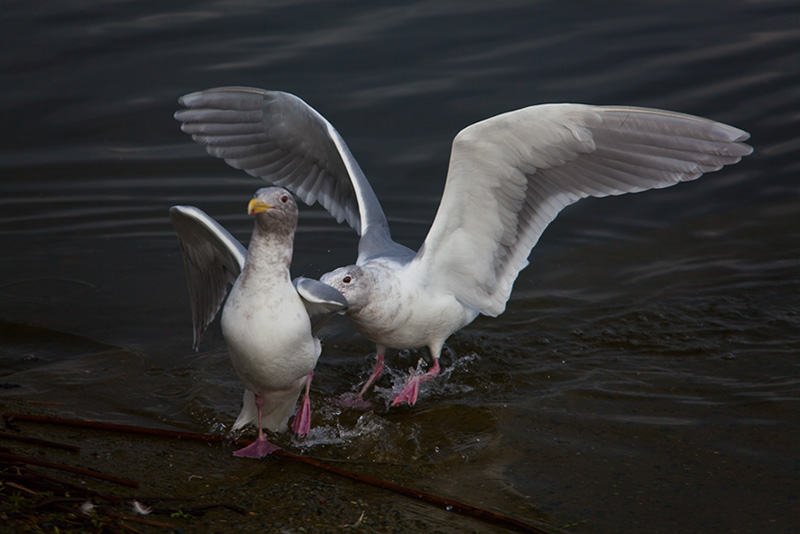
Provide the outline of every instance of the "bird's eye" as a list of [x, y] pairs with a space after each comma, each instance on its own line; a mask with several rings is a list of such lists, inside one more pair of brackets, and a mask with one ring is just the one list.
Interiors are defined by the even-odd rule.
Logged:
[[343, 281], [343, 283], [347, 284], [351, 282], [351, 277], [349, 276], [345, 276], [342, 281]]
[[280, 201], [283, 203], [287, 203], [289, 199], [288, 195], [283, 195], [280, 197]]

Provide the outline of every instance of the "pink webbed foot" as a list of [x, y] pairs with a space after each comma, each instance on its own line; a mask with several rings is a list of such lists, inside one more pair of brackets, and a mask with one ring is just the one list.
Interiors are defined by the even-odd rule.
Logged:
[[413, 406], [417, 399], [419, 391], [419, 385], [424, 375], [420, 375], [416, 376], [412, 376], [408, 381], [400, 393], [396, 395], [391, 405], [392, 407], [397, 406], [405, 402], [407, 402], [409, 406]]
[[251, 444], [234, 452], [233, 455], [237, 457], [242, 457], [259, 459], [269, 455], [280, 448], [266, 440], [266, 439], [263, 435]]
[[313, 376], [313, 372], [310, 372], [306, 379], [306, 386], [305, 393], [301, 402], [300, 408], [295, 416], [292, 426], [292, 430], [299, 436], [306, 436], [310, 432], [311, 420], [311, 411], [309, 394], [310, 390], [310, 386]]
[[251, 444], [234, 452], [233, 456], [260, 459], [274, 452], [280, 448], [267, 440], [263, 432], [261, 416], [262, 418], [263, 399], [261, 395], [255, 393], [254, 398], [257, 410], [258, 434], [258, 438]]
[[370, 407], [372, 403], [362, 398], [367, 391], [381, 375], [384, 369], [384, 357], [382, 353], [378, 353], [376, 363], [370, 376], [358, 394], [351, 392], [345, 393], [333, 401], [334, 404], [345, 408], [365, 409]]
[[438, 376], [440, 368], [438, 362], [438, 358], [434, 358], [434, 364], [432, 368], [422, 375], [411, 376], [402, 390], [395, 397], [391, 405], [392, 407], [397, 406], [405, 402], [410, 406], [412, 406], [416, 403], [419, 392], [420, 383]]

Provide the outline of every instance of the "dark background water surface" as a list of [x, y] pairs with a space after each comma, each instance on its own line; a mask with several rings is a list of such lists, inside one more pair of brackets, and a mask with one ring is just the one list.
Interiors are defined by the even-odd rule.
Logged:
[[[238, 412], [241, 392], [217, 325], [212, 325], [198, 354], [192, 351], [189, 306], [179, 249], [166, 213], [170, 205], [198, 205], [247, 242], [253, 221], [244, 214], [246, 202], [261, 183], [204, 154], [172, 119], [180, 95], [216, 85], [248, 85], [294, 92], [326, 116], [345, 138], [380, 197], [397, 240], [416, 248], [423, 240], [441, 195], [451, 139], [462, 127], [498, 113], [546, 101], [652, 106], [701, 115], [749, 130], [756, 153], [734, 167], [667, 190], [577, 203], [549, 227], [518, 280], [506, 313], [496, 319], [481, 318], [448, 341], [443, 379], [426, 386], [416, 407], [387, 410], [380, 403], [392, 385], [424, 352], [390, 356], [391, 374], [380, 383], [377, 408], [363, 413], [340, 412], [325, 401], [366, 378], [373, 348], [340, 321], [329, 327], [313, 390], [314, 430], [304, 443], [280, 436], [283, 446], [318, 456], [384, 465], [381, 475], [554, 526], [576, 523], [575, 532], [797, 532], [800, 527], [800, 164], [800, 3], [788, 1], [303, 2], [199, 1], [15, 2], [5, 5], [0, 42], [0, 381], [22, 386], [1, 392], [6, 398], [63, 401], [62, 413], [120, 422], [224, 433]], [[356, 235], [317, 208], [303, 207], [292, 274], [314, 276], [355, 260]]]

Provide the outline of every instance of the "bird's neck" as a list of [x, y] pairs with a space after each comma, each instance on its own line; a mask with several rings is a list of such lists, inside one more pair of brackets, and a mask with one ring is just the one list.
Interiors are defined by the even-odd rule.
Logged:
[[284, 271], [288, 273], [292, 260], [294, 232], [287, 234], [265, 231], [257, 224], [253, 233], [244, 268], [244, 272], [261, 271]]

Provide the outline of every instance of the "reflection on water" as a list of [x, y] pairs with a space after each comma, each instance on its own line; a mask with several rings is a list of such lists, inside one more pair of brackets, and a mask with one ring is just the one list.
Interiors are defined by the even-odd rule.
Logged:
[[[341, 410], [326, 401], [366, 379], [373, 349], [340, 320], [328, 326], [313, 388], [314, 427], [307, 441], [276, 437], [286, 447], [356, 465], [367, 472], [554, 525], [586, 520], [587, 531], [708, 532], [790, 532], [798, 508], [797, 463], [800, 384], [800, 216], [797, 175], [800, 39], [796, 1], [730, 2], [491, 3], [414, 2], [395, 5], [304, 3], [193, 2], [156, 12], [143, 3], [15, 3], [4, 16], [16, 29], [0, 62], [0, 116], [6, 132], [0, 152], [0, 382], [21, 387], [1, 390], [3, 397], [64, 402], [63, 413], [114, 421], [226, 433], [239, 410], [242, 391], [216, 324], [207, 331], [199, 353], [192, 352], [189, 306], [180, 254], [166, 211], [171, 204], [197, 204], [245, 241], [252, 228], [242, 206], [261, 184], [209, 157], [180, 131], [172, 116], [181, 93], [229, 83], [294, 91], [324, 114], [343, 134], [381, 198], [396, 239], [416, 249], [421, 244], [441, 195], [450, 142], [459, 128], [497, 113], [540, 102], [564, 101], [655, 106], [703, 115], [748, 129], [757, 152], [743, 163], [689, 184], [652, 193], [581, 202], [565, 211], [546, 232], [519, 279], [506, 312], [497, 319], [482, 318], [447, 341], [442, 379], [424, 384], [421, 400], [414, 408], [387, 409], [392, 387], [427, 352], [405, 351], [392, 357], [367, 411]], [[316, 207], [302, 209], [292, 274], [316, 277], [355, 258], [356, 236]]]

